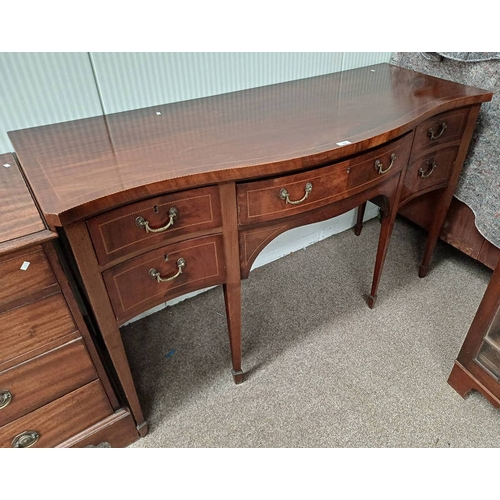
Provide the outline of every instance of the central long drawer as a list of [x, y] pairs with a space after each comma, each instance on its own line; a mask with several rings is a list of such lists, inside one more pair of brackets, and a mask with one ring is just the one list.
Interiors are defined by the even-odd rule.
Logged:
[[237, 187], [237, 194], [240, 226], [278, 219], [322, 207], [355, 194], [369, 185], [382, 182], [389, 177], [402, 171], [407, 166], [413, 135], [409, 134], [385, 145], [349, 159], [306, 172], [257, 181], [240, 183]]

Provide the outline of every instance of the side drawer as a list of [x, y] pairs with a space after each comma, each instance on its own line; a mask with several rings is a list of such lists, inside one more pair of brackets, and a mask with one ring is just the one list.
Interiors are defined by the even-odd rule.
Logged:
[[48, 297], [6, 312], [0, 315], [0, 364], [46, 345], [55, 340], [77, 331], [75, 324], [61, 293], [57, 293]]
[[0, 261], [0, 274], [2, 286], [0, 288], [0, 306], [20, 300], [32, 294], [41, 290], [58, 287], [56, 279], [49, 263], [41, 246], [37, 246], [29, 250], [24, 250], [8, 256]]
[[189, 292], [223, 283], [225, 278], [225, 269], [222, 239], [221, 235], [216, 235], [189, 240], [174, 244], [149, 252], [118, 265], [104, 272], [103, 276], [116, 317], [118, 321], [124, 321], [160, 303], [172, 298]]
[[400, 172], [406, 167], [413, 136], [409, 134], [392, 142], [347, 160], [306, 172], [259, 181], [240, 183], [237, 187], [237, 196], [239, 220], [240, 225], [253, 224], [295, 215], [322, 207], [355, 194], [369, 185], [379, 183]]
[[406, 173], [402, 197], [402, 201], [411, 196], [422, 191], [445, 186], [449, 180], [458, 151], [458, 147], [450, 147], [437, 150], [437, 151], [422, 157], [410, 164]]
[[460, 141], [464, 131], [469, 113], [469, 108], [461, 108], [436, 115], [418, 125], [415, 132], [415, 138], [411, 155], [411, 161], [423, 154], [427, 149], [436, 147], [449, 142]]
[[112, 414], [113, 410], [107, 398], [99, 379], [88, 384], [0, 428], [0, 448], [19, 447], [32, 447], [46, 448], [55, 446]]
[[78, 339], [34, 358], [13, 368], [0, 373], [0, 427], [24, 415], [96, 379], [97, 375], [92, 362], [81, 339]]
[[179, 236], [200, 230], [220, 227], [221, 223], [220, 203], [218, 187], [213, 186], [160, 196], [125, 206], [105, 213], [88, 220], [87, 223], [99, 263], [106, 264], [118, 258], [151, 245], [157, 240], [164, 240], [166, 244], [171, 236]]

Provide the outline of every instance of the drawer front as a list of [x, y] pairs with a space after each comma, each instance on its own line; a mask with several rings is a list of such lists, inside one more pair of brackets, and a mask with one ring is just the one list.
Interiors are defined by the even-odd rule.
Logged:
[[41, 290], [56, 286], [57, 281], [42, 248], [39, 246], [32, 249], [21, 252], [11, 255], [0, 261], [0, 275], [1, 279], [0, 296], [0, 306], [6, 304], [19, 300]]
[[412, 134], [351, 159], [310, 171], [261, 181], [242, 183], [237, 186], [237, 194], [240, 226], [277, 219], [298, 214], [321, 207], [350, 196], [363, 189], [368, 185], [382, 182], [389, 177], [400, 172], [406, 167], [412, 140]]
[[88, 220], [87, 223], [96, 252], [99, 263], [105, 264], [133, 252], [154, 244], [158, 241], [163, 240], [167, 243], [169, 238], [179, 236], [201, 230], [220, 227], [221, 221], [219, 194], [217, 187], [207, 187], [179, 193], [170, 194], [153, 198], [116, 209]]
[[436, 147], [449, 142], [460, 141], [464, 131], [469, 113], [469, 108], [463, 108], [439, 114], [423, 122], [416, 128], [415, 137], [411, 158], [413, 159], [425, 153], [425, 150]]
[[223, 254], [222, 237], [217, 235], [189, 240], [151, 251], [105, 271], [103, 275], [115, 313], [117, 320], [123, 321], [136, 315], [153, 306], [179, 295], [224, 282], [225, 276], [225, 268]]
[[404, 187], [402, 197], [402, 201], [412, 195], [422, 191], [445, 186], [449, 179], [452, 172], [455, 159], [458, 151], [458, 147], [443, 148], [431, 154], [426, 155], [411, 163], [406, 174]]
[[96, 379], [97, 375], [91, 360], [81, 339], [78, 339], [34, 358], [13, 368], [0, 373], [0, 427]]
[[[0, 428], [0, 448], [25, 447], [30, 444], [34, 447], [44, 448], [53, 447], [111, 415], [113, 411], [100, 382], [96, 380]], [[15, 446], [16, 441], [25, 446]]]
[[57, 339], [76, 331], [76, 327], [64, 299], [59, 292], [48, 297], [15, 309], [0, 314], [0, 362], [1, 363], [41, 347]]

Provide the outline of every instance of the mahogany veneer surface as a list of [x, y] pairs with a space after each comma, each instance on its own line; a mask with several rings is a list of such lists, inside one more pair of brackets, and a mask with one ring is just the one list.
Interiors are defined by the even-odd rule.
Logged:
[[380, 64], [368, 67], [227, 94], [11, 132], [10, 137], [27, 177], [49, 225], [58, 226], [134, 200], [198, 185], [277, 174], [315, 166], [380, 145], [409, 131], [417, 122], [441, 112], [491, 99], [491, 93], [425, 75], [387, 64]]

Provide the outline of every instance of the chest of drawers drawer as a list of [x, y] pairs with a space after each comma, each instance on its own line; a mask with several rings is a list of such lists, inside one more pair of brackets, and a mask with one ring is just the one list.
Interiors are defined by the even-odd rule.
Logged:
[[437, 188], [446, 185], [452, 172], [454, 163], [458, 152], [458, 147], [449, 147], [443, 146], [434, 152], [421, 157], [410, 164], [406, 173], [402, 197], [402, 201], [411, 196], [433, 188]]
[[15, 420], [0, 428], [0, 448], [19, 447], [54, 447], [71, 436], [87, 428], [111, 415], [113, 410], [99, 380], [95, 380], [28, 414]]
[[389, 177], [400, 172], [406, 167], [413, 136], [408, 135], [397, 140], [358, 156], [330, 165], [306, 172], [254, 182], [240, 183], [237, 187], [237, 195], [239, 214], [239, 225], [245, 225], [263, 222], [298, 214], [321, 207], [352, 195], [372, 184], [382, 182]]
[[[1, 155], [0, 165], [9, 163], [9, 168], [0, 168], [0, 424], [0, 447], [55, 446], [84, 446], [88, 443], [98, 444], [101, 440], [128, 444], [137, 439], [138, 434], [128, 409], [121, 405], [88, 327], [88, 323], [79, 308], [78, 289], [56, 233], [48, 230], [38, 211], [13, 155]], [[116, 411], [129, 418], [114, 422], [114, 430], [107, 430]]]
[[41, 348], [72, 333], [77, 335], [75, 324], [62, 295], [58, 293], [9, 311], [0, 315], [0, 364], [4, 363]]
[[31, 295], [58, 289], [57, 281], [49, 263], [41, 246], [37, 246], [28, 250], [23, 250], [11, 255], [6, 256], [0, 260], [0, 275], [1, 279], [0, 296], [0, 311], [8, 308], [8, 304], [21, 301], [25, 298]]
[[97, 378], [96, 372], [93, 364], [81, 339], [78, 339], [35, 357], [8, 370], [0, 372], [0, 427], [88, 383]]
[[225, 278], [225, 270], [222, 238], [219, 234], [185, 241], [167, 246], [148, 252], [103, 272], [103, 276], [117, 320], [122, 321], [130, 318], [148, 308], [177, 296], [202, 288], [216, 285], [222, 283]]
[[465, 129], [469, 112], [469, 108], [462, 108], [435, 115], [417, 126], [415, 132], [415, 138], [411, 155], [411, 161], [420, 156], [426, 153], [427, 150], [441, 146], [455, 141], [460, 142]]
[[148, 247], [158, 241], [168, 243], [169, 238], [182, 236], [197, 231], [219, 227], [221, 223], [219, 192], [217, 187], [206, 187], [183, 192], [164, 195], [128, 205], [105, 213], [88, 220], [87, 223], [99, 263], [105, 264], [130, 253]]

